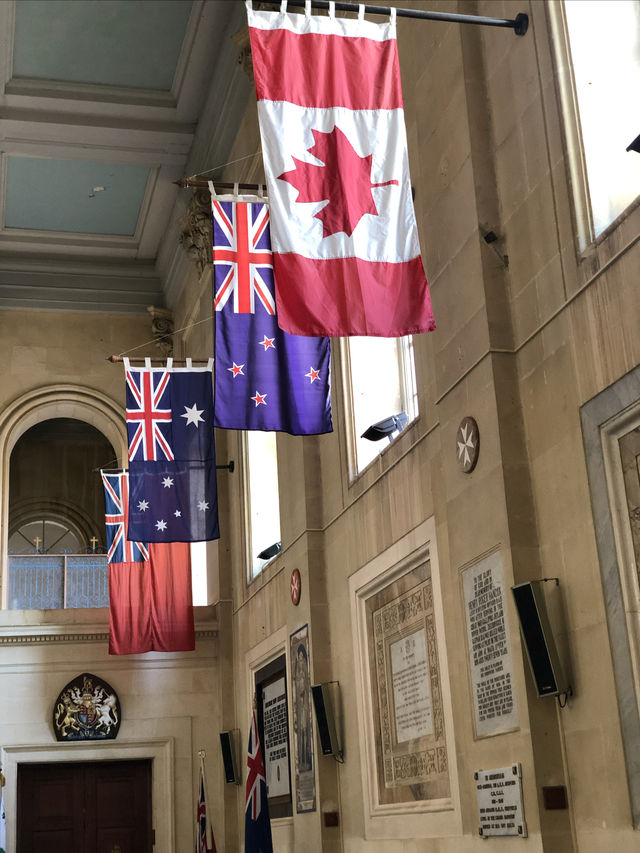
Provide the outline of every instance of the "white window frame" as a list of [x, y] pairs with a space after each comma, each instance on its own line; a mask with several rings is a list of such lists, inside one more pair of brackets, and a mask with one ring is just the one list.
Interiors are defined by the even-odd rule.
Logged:
[[[383, 439], [378, 443], [381, 445], [376, 456], [362, 467], [358, 465], [357, 445], [359, 436], [355, 423], [355, 406], [353, 390], [353, 377], [349, 338], [341, 338], [340, 343], [340, 355], [345, 407], [345, 423], [347, 443], [347, 454], [350, 480], [353, 481], [364, 473], [402, 432], [397, 433], [392, 442]], [[419, 412], [413, 336], [407, 336], [395, 340], [401, 342], [399, 347], [400, 359], [399, 370], [403, 407], [409, 418], [406, 428], [415, 422], [419, 416]], [[397, 414], [389, 411], [388, 415]]]
[[[275, 560], [278, 554], [268, 560], [262, 561], [262, 565], [254, 569], [252, 518], [252, 501], [250, 479], [249, 433], [245, 431], [241, 436], [242, 454], [243, 463], [242, 467], [244, 503], [245, 559], [247, 570], [247, 583], [249, 584], [257, 578], [269, 564]], [[279, 530], [275, 541], [281, 541], [281, 525], [279, 520]], [[277, 460], [277, 434], [273, 433], [276, 438], [276, 462]], [[277, 479], [276, 484], [278, 488], [278, 503], [279, 501], [279, 483]]]
[[572, 58], [569, 31], [565, 8], [565, 0], [556, 0], [545, 5], [548, 16], [558, 93], [562, 116], [561, 120], [567, 153], [570, 190], [572, 195], [575, 225], [575, 235], [578, 251], [582, 254], [593, 244], [605, 238], [615, 226], [620, 218], [626, 215], [638, 202], [638, 198], [633, 202], [596, 237], [589, 186], [589, 182]]

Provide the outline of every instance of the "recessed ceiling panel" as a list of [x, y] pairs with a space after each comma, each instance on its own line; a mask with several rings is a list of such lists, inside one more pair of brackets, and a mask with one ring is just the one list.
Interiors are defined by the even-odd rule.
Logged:
[[8, 157], [5, 202], [5, 227], [23, 229], [130, 236], [134, 234], [150, 171], [142, 166], [16, 157]]
[[193, 0], [147, 0], [140, 2], [127, 0], [17, 0], [13, 64], [13, 76], [21, 77], [169, 91], [171, 87]]

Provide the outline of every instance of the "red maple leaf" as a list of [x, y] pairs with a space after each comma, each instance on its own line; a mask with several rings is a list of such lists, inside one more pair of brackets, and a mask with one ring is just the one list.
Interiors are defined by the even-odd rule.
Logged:
[[324, 207], [313, 215], [323, 222], [323, 238], [342, 231], [349, 237], [365, 214], [378, 215], [371, 191], [372, 187], [398, 184], [397, 180], [372, 184], [370, 180], [372, 161], [372, 154], [360, 157], [342, 131], [336, 126], [328, 133], [313, 129], [314, 145], [306, 150], [325, 165], [320, 166], [294, 158], [295, 168], [280, 175], [279, 179], [286, 181], [298, 190], [297, 202], [312, 202], [327, 201]]

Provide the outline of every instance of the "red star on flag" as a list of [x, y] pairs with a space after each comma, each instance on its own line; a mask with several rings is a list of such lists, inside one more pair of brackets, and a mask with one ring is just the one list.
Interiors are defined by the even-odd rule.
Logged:
[[310, 378], [311, 385], [315, 380], [320, 379], [319, 374], [319, 370], [316, 369], [311, 366], [310, 367], [310, 371], [306, 374], [304, 375], [309, 378]]
[[275, 349], [274, 342], [275, 338], [268, 338], [265, 333], [263, 341], [259, 342], [259, 345], [263, 345], [265, 353], [270, 347]]
[[233, 366], [226, 369], [232, 373], [234, 378], [239, 375], [244, 375], [243, 370], [244, 364], [238, 365], [233, 361]]
[[250, 398], [255, 401], [255, 405], [256, 407], [261, 404], [266, 405], [265, 401], [267, 394], [261, 394], [256, 390], [255, 396]]

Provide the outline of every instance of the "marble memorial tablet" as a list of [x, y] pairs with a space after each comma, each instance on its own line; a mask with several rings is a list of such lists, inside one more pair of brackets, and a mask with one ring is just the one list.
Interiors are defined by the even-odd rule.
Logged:
[[520, 764], [515, 764], [507, 767], [477, 771], [474, 775], [476, 783], [479, 817], [479, 835], [483, 837], [494, 836], [527, 836], [527, 830], [524, 818], [522, 795], [522, 777]]
[[513, 666], [505, 607], [504, 577], [500, 553], [495, 552], [462, 572], [464, 598], [474, 707], [475, 728], [478, 738], [511, 730], [518, 727], [518, 718], [513, 686]]

